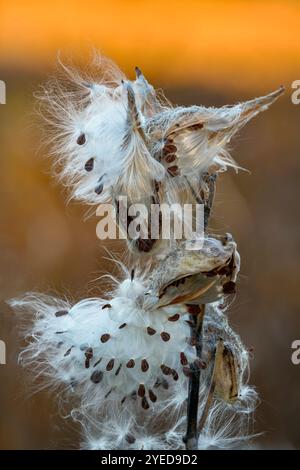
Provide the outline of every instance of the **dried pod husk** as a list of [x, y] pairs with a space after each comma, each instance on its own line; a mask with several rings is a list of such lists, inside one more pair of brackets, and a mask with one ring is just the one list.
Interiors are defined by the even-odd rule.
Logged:
[[187, 303], [192, 304], [202, 304], [214, 302], [222, 297], [224, 293], [223, 286], [230, 282], [235, 283], [239, 267], [239, 257], [235, 243], [229, 234], [225, 237], [205, 237], [203, 247], [199, 249], [187, 249], [187, 244], [183, 242], [165, 258], [160, 262], [150, 277], [149, 282], [150, 287], [144, 301], [145, 306], [155, 308], [159, 308], [164, 306]]

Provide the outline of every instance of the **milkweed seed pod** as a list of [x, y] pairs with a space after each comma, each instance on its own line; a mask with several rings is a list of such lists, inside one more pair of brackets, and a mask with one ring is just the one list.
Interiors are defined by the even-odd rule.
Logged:
[[[42, 295], [30, 294], [21, 299], [11, 302], [13, 308], [34, 312], [34, 321], [28, 332], [29, 343], [21, 355], [21, 361], [30, 367], [35, 376], [43, 374], [49, 386], [62, 388], [64, 398], [77, 401], [73, 416], [81, 421], [86, 432], [90, 434], [95, 426], [108, 446], [140, 448], [142, 436], [146, 434], [151, 445], [181, 448], [189, 380], [192, 366], [210, 370], [216, 345], [221, 335], [224, 341], [223, 358], [217, 368], [215, 393], [218, 407], [223, 403], [233, 403], [241, 399], [244, 373], [248, 359], [245, 350], [237, 336], [231, 331], [224, 313], [218, 306], [218, 300], [224, 296], [223, 290], [209, 288], [212, 292], [208, 295], [204, 278], [215, 279], [220, 287], [224, 279], [235, 279], [238, 268], [238, 257], [235, 244], [229, 235], [220, 240], [209, 237], [205, 240], [203, 248], [197, 251], [184, 250], [180, 245], [172, 256], [173, 276], [169, 261], [161, 260], [150, 275], [129, 273], [107, 299], [96, 298], [86, 299], [74, 305], [65, 301]], [[185, 302], [192, 304], [194, 299], [198, 303], [215, 302], [209, 305], [204, 331], [204, 339], [207, 343], [202, 362], [197, 355], [197, 345], [190, 337], [190, 311]], [[157, 292], [157, 288], [164, 293], [161, 297], [149, 303], [149, 292]], [[204, 369], [202, 380], [202, 399], [205, 400], [207, 375]], [[154, 422], [159, 423], [159, 430], [152, 427]], [[121, 432], [119, 436], [113, 435], [113, 430]], [[173, 431], [173, 440], [167, 442]]]
[[[128, 205], [140, 203], [150, 209], [151, 204], [195, 202], [203, 201], [207, 185], [204, 178], [207, 173], [223, 171], [228, 167], [239, 168], [227, 151], [227, 145], [235, 133], [260, 112], [266, 110], [283, 92], [282, 88], [268, 95], [235, 105], [218, 108], [198, 106], [172, 106], [165, 98], [159, 98], [140, 70], [136, 67], [136, 80], [129, 81], [114, 64], [102, 59], [98, 71], [97, 66], [93, 77], [80, 77], [78, 72], [66, 69], [70, 85], [55, 80], [46, 88], [41, 97], [46, 106], [43, 115], [52, 128], [49, 139], [52, 145], [52, 152], [59, 164], [61, 178], [72, 188], [72, 197], [93, 205], [108, 201], [114, 202], [118, 211], [119, 196], [128, 197]], [[150, 252], [158, 242], [150, 236], [128, 242], [132, 249], [141, 252]]]

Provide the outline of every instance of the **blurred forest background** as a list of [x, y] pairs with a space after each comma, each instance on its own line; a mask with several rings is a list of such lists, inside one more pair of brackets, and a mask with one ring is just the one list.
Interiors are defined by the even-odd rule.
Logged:
[[[257, 448], [300, 448], [300, 367], [291, 364], [291, 342], [300, 337], [299, 292], [299, 253], [300, 107], [291, 103], [291, 83], [300, 77], [300, 3], [296, 1], [193, 1], [120, 1], [34, 1], [0, 0], [0, 77], [7, 85], [7, 104], [0, 106], [1, 171], [0, 176], [0, 338], [7, 344], [7, 365], [0, 365], [0, 449], [77, 448], [78, 438], [75, 426], [58, 416], [55, 396], [43, 391], [33, 396], [28, 386], [27, 373], [18, 366], [17, 359], [21, 344], [17, 319], [4, 301], [32, 289], [62, 295], [66, 292], [75, 299], [99, 293], [103, 287], [96, 278], [114, 266], [101, 258], [106, 255], [96, 235], [97, 217], [84, 218], [88, 208], [74, 203], [66, 204], [67, 193], [51, 178], [51, 164], [40, 144], [41, 132], [36, 123], [33, 93], [54, 69], [58, 49], [64, 57], [88, 61], [93, 46], [110, 57], [132, 78], [135, 64], [140, 66], [149, 80], [176, 104], [224, 105], [268, 93], [282, 84], [286, 86], [286, 94], [266, 112], [258, 116], [243, 129], [232, 144], [232, 155], [248, 172], [222, 174], [218, 182], [215, 209], [210, 225], [213, 231], [233, 233], [238, 243], [242, 264], [238, 293], [230, 311], [230, 320], [247, 346], [254, 348], [250, 380], [258, 389], [261, 399], [253, 431], [264, 433], [253, 442]], [[121, 254], [123, 247], [114, 245], [113, 252]]]

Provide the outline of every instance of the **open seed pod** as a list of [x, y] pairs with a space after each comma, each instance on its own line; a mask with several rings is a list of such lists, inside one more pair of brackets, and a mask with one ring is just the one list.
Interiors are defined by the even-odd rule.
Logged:
[[186, 242], [180, 243], [176, 249], [160, 262], [158, 266], [152, 273], [148, 281], [149, 286], [151, 286], [145, 296], [144, 305], [147, 308], [159, 308], [165, 306], [177, 304], [201, 304], [210, 303], [215, 301], [225, 294], [234, 293], [236, 277], [239, 270], [240, 259], [236, 248], [236, 244], [229, 234], [225, 237], [221, 238], [205, 237], [202, 249], [191, 249], [192, 245], [188, 244], [189, 250]]
[[[71, 189], [73, 198], [94, 205], [105, 202], [115, 203], [119, 196], [127, 196], [129, 205], [142, 203], [148, 210], [154, 199], [156, 204], [184, 203], [186, 199], [196, 201], [201, 192], [203, 179], [207, 171], [219, 172], [229, 167], [239, 168], [227, 151], [227, 145], [232, 137], [253, 117], [265, 110], [283, 93], [283, 87], [263, 97], [234, 105], [217, 108], [200, 106], [173, 106], [165, 99], [159, 99], [154, 89], [136, 67], [136, 80], [128, 80], [115, 65], [102, 59], [98, 61], [101, 68], [83, 77], [76, 71], [63, 67], [70, 82], [53, 80], [40, 98], [45, 106], [41, 114], [47, 121], [47, 134], [60, 176]], [[141, 253], [150, 253], [159, 244], [150, 237], [129, 242], [129, 248]]]

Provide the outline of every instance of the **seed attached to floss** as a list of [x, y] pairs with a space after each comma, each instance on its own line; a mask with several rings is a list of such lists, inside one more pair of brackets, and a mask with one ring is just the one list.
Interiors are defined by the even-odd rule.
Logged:
[[111, 337], [111, 335], [109, 334], [103, 334], [100, 339], [102, 343], [106, 343]]
[[159, 367], [161, 368], [163, 374], [166, 375], [171, 375], [172, 371], [173, 370], [169, 367], [163, 364]]
[[187, 377], [191, 377], [191, 372], [190, 368], [185, 366], [186, 367], [182, 367], [184, 368], [182, 369], [185, 376]]
[[73, 348], [73, 346], [71, 347], [65, 352], [64, 357], [68, 357], [66, 356], [70, 355], [71, 352]]
[[94, 166], [94, 159], [93, 157], [91, 158], [85, 163], [85, 167], [84, 167], [87, 172], [91, 172], [93, 170]]
[[102, 306], [102, 309], [111, 308], [111, 305], [109, 304], [104, 304], [106, 305]]
[[145, 396], [142, 398], [142, 407], [144, 410], [148, 410], [149, 408], [150, 407], [148, 402]]
[[147, 334], [151, 336], [155, 334], [156, 334], [156, 330], [150, 327], [147, 327]]
[[149, 397], [150, 399], [153, 403], [157, 401], [157, 397], [153, 391], [151, 390], [149, 390]]
[[176, 370], [174, 369], [173, 368], [171, 372], [172, 374], [173, 380], [176, 381], [179, 379], [179, 376]]
[[134, 444], [136, 440], [136, 438], [131, 434], [127, 434], [125, 438], [128, 444]]
[[115, 361], [114, 359], [110, 359], [108, 363], [107, 362], [106, 371], [111, 371], [114, 367]]
[[85, 358], [86, 356], [85, 364], [85, 368], [89, 368], [90, 366], [90, 360], [93, 356], [93, 350], [92, 348], [88, 348], [85, 352]]
[[86, 141], [86, 138], [84, 133], [82, 133], [77, 139], [77, 144], [80, 145], [84, 145]]
[[118, 327], [120, 328], [118, 329], [122, 329], [128, 325], [125, 323], [124, 323]]
[[102, 193], [103, 189], [104, 188], [103, 183], [99, 183], [95, 188], [95, 193], [99, 195]]
[[169, 341], [171, 337], [169, 333], [165, 332], [162, 332], [160, 335], [162, 340], [165, 342]]
[[129, 368], [133, 368], [135, 365], [135, 361], [132, 359], [131, 359], [127, 362], [126, 367]]
[[66, 310], [59, 310], [61, 311], [57, 311], [55, 314], [56, 317], [61, 317], [68, 314], [69, 312]]
[[175, 322], [179, 320], [180, 316], [179, 314], [174, 314], [174, 315], [169, 317], [168, 320], [168, 321], [173, 322]]
[[92, 382], [96, 384], [100, 383], [103, 377], [103, 372], [101, 371], [95, 371], [91, 374], [90, 378]]
[[180, 361], [183, 366], [184, 366], [188, 365], [188, 361], [186, 356], [183, 351], [182, 353], [181, 351], [180, 356]]
[[142, 372], [147, 372], [148, 368], [149, 370], [149, 365], [146, 359], [143, 359], [141, 362], [141, 368]]
[[122, 367], [122, 362], [117, 369], [115, 373], [115, 376], [119, 376], [118, 375]]
[[145, 396], [145, 388], [144, 384], [140, 384], [137, 392], [137, 395], [142, 398]]

